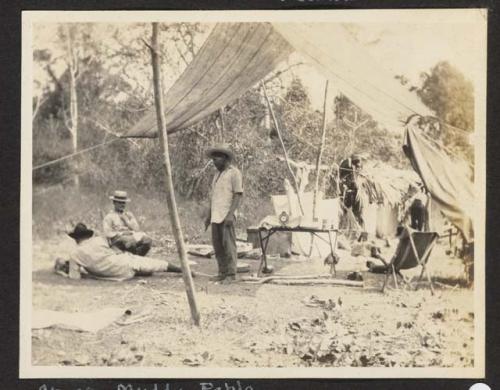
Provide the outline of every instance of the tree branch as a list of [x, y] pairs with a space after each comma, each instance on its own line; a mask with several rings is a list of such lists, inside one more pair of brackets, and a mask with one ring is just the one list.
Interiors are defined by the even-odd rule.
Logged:
[[299, 62], [294, 64], [293, 64], [286, 68], [275, 73], [268, 78], [264, 80], [264, 83], [268, 83], [282, 75], [282, 74], [287, 72], [291, 70], [292, 68], [306, 64], [303, 62]]
[[178, 45], [178, 40], [174, 41], [174, 44], [176, 48], [178, 53], [184, 62], [186, 66], [187, 65], [190, 63], [188, 61], [182, 52], [179, 46]]
[[60, 81], [55, 75], [49, 63], [45, 67], [46, 70], [49, 76], [55, 84], [56, 86], [56, 90], [63, 91], [63, 88]]
[[158, 54], [154, 48], [150, 45], [149, 44], [148, 42], [143, 39], [145, 38], [141, 38], [141, 40], [145, 46], [149, 49], [151, 53], [155, 53], [157, 56]]
[[45, 99], [40, 98], [42, 97], [37, 96], [36, 99], [35, 107], [32, 114], [32, 121], [34, 120], [37, 115], [38, 112], [43, 103], [46, 101], [46, 97]]

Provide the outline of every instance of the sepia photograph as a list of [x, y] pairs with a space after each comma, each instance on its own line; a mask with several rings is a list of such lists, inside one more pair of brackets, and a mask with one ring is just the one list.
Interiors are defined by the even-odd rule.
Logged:
[[22, 17], [22, 49], [20, 378], [415, 378], [479, 378], [485, 376], [486, 49], [487, 9], [256, 11], [104, 11], [100, 12], [24, 11]]

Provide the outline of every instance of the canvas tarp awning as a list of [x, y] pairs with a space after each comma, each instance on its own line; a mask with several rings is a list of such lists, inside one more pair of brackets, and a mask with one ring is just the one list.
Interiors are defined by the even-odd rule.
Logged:
[[405, 89], [388, 70], [381, 66], [371, 57], [363, 46], [354, 40], [343, 25], [339, 23], [274, 23], [273, 27], [299, 52], [307, 58], [339, 90], [358, 106], [387, 128], [399, 130], [411, 115], [416, 114], [427, 116], [432, 114], [416, 95]]
[[473, 183], [469, 180], [464, 172], [457, 164], [453, 163], [446, 153], [417, 127], [410, 124], [406, 129], [405, 138], [405, 151], [414, 169], [418, 173], [427, 189], [430, 193], [433, 201], [438, 205], [439, 209], [449, 221], [461, 231], [466, 241], [471, 242], [474, 238], [473, 220], [475, 203]]
[[[215, 27], [193, 60], [167, 93], [165, 98], [166, 108], [166, 127], [168, 134], [180, 130], [196, 123], [208, 115], [238, 98], [246, 91], [262, 79], [292, 52], [292, 48], [273, 28], [270, 24], [258, 23], [219, 23]], [[125, 136], [130, 137], [155, 137], [157, 124], [155, 111], [151, 109], [144, 116]]]
[[[192, 125], [218, 109], [230, 103], [261, 80], [272, 71], [295, 50], [300, 52], [328, 79], [351, 100], [375, 119], [388, 128], [401, 128], [402, 122], [415, 113], [425, 116], [431, 114], [418, 98], [399, 84], [390, 73], [375, 63], [366, 52], [347, 32], [342, 24], [312, 23], [219, 23], [214, 28], [193, 60], [166, 94], [166, 124], [167, 132], [171, 133]], [[152, 109], [126, 133], [124, 137], [156, 137], [156, 114]]]

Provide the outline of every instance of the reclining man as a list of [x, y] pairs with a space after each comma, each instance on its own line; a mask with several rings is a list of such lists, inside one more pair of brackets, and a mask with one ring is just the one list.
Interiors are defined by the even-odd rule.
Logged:
[[178, 273], [182, 272], [181, 268], [164, 261], [147, 257], [141, 257], [127, 252], [123, 252], [115, 248], [110, 248], [106, 239], [98, 236], [94, 236], [94, 232], [82, 223], [78, 223], [68, 235], [76, 241], [77, 245], [76, 249], [65, 259], [57, 258], [55, 266], [55, 271], [72, 279], [81, 279], [81, 270], [93, 277], [110, 280], [121, 281], [130, 279], [136, 276], [148, 276], [155, 272], [173, 272]]
[[103, 231], [105, 236], [108, 240], [110, 246], [140, 256], [145, 256], [149, 251], [153, 242], [145, 233], [140, 231], [139, 225], [136, 219], [132, 213], [125, 210], [126, 203], [130, 201], [125, 191], [116, 191], [110, 198], [113, 202], [114, 210], [110, 211], [105, 217], [103, 221]]

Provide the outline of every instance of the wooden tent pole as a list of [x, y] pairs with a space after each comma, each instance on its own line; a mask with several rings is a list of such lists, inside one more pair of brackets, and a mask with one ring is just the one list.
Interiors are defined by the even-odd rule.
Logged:
[[263, 81], [261, 81], [262, 86], [265, 98], [273, 119], [274, 124], [283, 150], [286, 163], [289, 171], [292, 177], [295, 191], [296, 191], [299, 207], [302, 215], [305, 215], [301, 200], [299, 188], [296, 176], [294, 174], [289, 161], [288, 154], [285, 147], [279, 126], [273, 109], [267, 93], [265, 85]]
[[313, 221], [316, 217], [316, 211], [318, 200], [319, 180], [321, 160], [324, 148], [325, 141], [326, 137], [326, 114], [327, 106], [328, 84], [328, 79], [326, 82], [325, 88], [323, 117], [322, 130], [322, 134], [319, 149], [317, 156], [316, 163], [316, 167], [315, 184], [313, 198], [313, 209], [312, 213], [313, 217]]
[[157, 119], [158, 132], [163, 155], [166, 174], [167, 204], [172, 228], [181, 264], [183, 278], [193, 321], [197, 327], [200, 323], [200, 315], [197, 307], [194, 286], [189, 265], [187, 259], [187, 255], [178, 213], [177, 210], [173, 184], [171, 166], [169, 155], [168, 140], [166, 129], [166, 122], [164, 112], [164, 107], [162, 86], [161, 69], [158, 42], [158, 23], [152, 23], [152, 45], [150, 48], [152, 59], [154, 90], [154, 94]]

